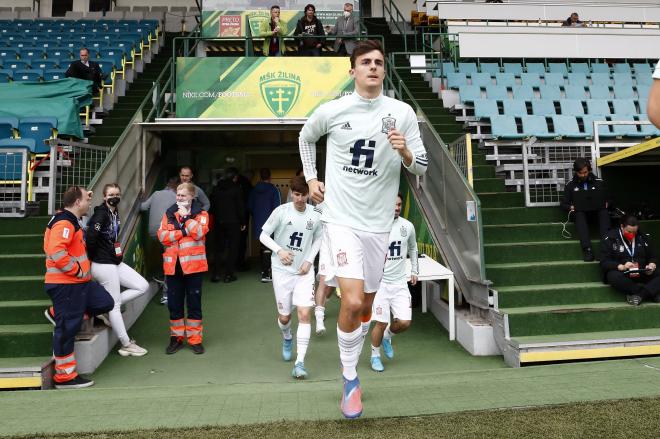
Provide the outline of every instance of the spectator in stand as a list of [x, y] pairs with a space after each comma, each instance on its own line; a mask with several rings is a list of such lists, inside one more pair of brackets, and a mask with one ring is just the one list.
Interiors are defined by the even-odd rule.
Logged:
[[657, 65], [653, 74], [653, 83], [650, 90], [648, 101], [648, 107], [647, 112], [649, 119], [656, 127], [660, 128], [660, 60]]
[[179, 171], [179, 183], [190, 183], [194, 185], [196, 193], [195, 199], [199, 201], [202, 206], [202, 210], [207, 211], [210, 207], [210, 202], [204, 191], [199, 187], [192, 182], [194, 175], [191, 167], [187, 166], [182, 166]]
[[[258, 237], [261, 233], [264, 224], [272, 213], [281, 203], [280, 191], [271, 183], [271, 170], [263, 167], [260, 171], [260, 180], [255, 186], [250, 195], [248, 205], [252, 218], [253, 236]], [[261, 243], [260, 247], [261, 269], [261, 282], [272, 282], [271, 263], [271, 251]]]
[[562, 27], [584, 27], [584, 23], [583, 22], [579, 20], [579, 16], [577, 12], [573, 12], [566, 20], [567, 21], [563, 22]]
[[623, 218], [620, 227], [616, 229], [612, 229], [602, 241], [602, 252], [601, 265], [604, 275], [604, 281], [620, 292], [626, 294], [627, 303], [635, 306], [648, 299], [660, 302], [660, 277], [656, 270], [657, 258], [647, 235], [639, 232], [639, 225], [636, 217], [628, 215]]
[[598, 190], [605, 191], [604, 182], [596, 177], [591, 171], [591, 166], [588, 160], [584, 158], [579, 158], [574, 161], [573, 167], [574, 175], [573, 179], [566, 184], [562, 201], [561, 206], [565, 211], [569, 212], [569, 216], [573, 215], [577, 232], [583, 252], [583, 261], [590, 262], [595, 259], [591, 244], [588, 224], [588, 220], [596, 216], [599, 226], [599, 237], [602, 239], [607, 233], [610, 227], [610, 220], [607, 208], [607, 202], [598, 210], [590, 211], [576, 210], [574, 200], [574, 194], [579, 191], [589, 190], [590, 191]]
[[350, 37], [355, 37], [359, 35], [359, 25], [353, 13], [353, 7], [352, 3], [344, 3], [343, 15], [337, 18], [336, 22], [331, 34], [338, 37], [335, 41], [334, 46], [334, 50], [338, 56], [350, 56], [352, 53], [356, 43], [356, 40]]
[[315, 14], [315, 6], [311, 4], [305, 6], [305, 14], [297, 23], [294, 35], [303, 37], [299, 44], [299, 56], [320, 56], [323, 43], [322, 39], [312, 38], [310, 36], [324, 36], [325, 32], [322, 24]]
[[94, 84], [93, 94], [97, 95], [103, 84], [103, 80], [107, 78], [107, 74], [104, 74], [98, 63], [89, 60], [89, 51], [86, 47], [82, 47], [79, 52], [80, 59], [72, 62], [65, 73], [65, 76], [75, 78], [92, 81]]
[[281, 56], [285, 55], [286, 51], [284, 39], [288, 32], [287, 23], [280, 19], [280, 7], [276, 5], [270, 7], [271, 20], [261, 22], [258, 36], [264, 37], [263, 50], [263, 54], [266, 56]]
[[238, 172], [236, 168], [230, 167], [218, 182], [211, 195], [212, 204], [211, 211], [214, 217], [215, 251], [215, 258], [214, 273], [211, 280], [215, 283], [220, 282], [220, 268], [223, 252], [227, 250], [225, 261], [225, 271], [224, 282], [229, 283], [237, 280], [235, 274], [239, 253], [240, 238], [241, 232], [246, 229], [246, 212], [241, 188], [238, 183]]

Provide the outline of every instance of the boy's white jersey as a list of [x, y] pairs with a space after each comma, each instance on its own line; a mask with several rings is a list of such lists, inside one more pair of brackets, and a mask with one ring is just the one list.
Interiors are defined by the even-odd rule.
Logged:
[[311, 115], [300, 132], [299, 144], [306, 180], [317, 179], [315, 142], [327, 133], [325, 180], [325, 191], [322, 220], [326, 222], [337, 224], [368, 232], [385, 233], [390, 231], [393, 218], [392, 211], [398, 191], [402, 158], [386, 138], [390, 128], [396, 128], [405, 136], [407, 147], [413, 154], [413, 160], [408, 170], [417, 175], [423, 174], [427, 167], [427, 157], [420, 135], [416, 114], [408, 104], [382, 95], [375, 99], [364, 99], [355, 92], [324, 104]]
[[412, 274], [418, 274], [418, 253], [415, 230], [413, 224], [404, 218], [400, 217], [395, 219], [389, 236], [389, 245], [382, 282], [392, 284], [402, 282], [406, 282], [407, 275], [406, 268], [406, 258], [409, 256], [411, 260]]
[[321, 238], [321, 214], [313, 206], [306, 204], [305, 212], [299, 212], [291, 202], [279, 206], [272, 212], [262, 229], [267, 235], [274, 234], [274, 241], [283, 249], [290, 251], [294, 256], [294, 261], [289, 267], [282, 264], [275, 251], [272, 255], [272, 269], [297, 274], [300, 267], [306, 260], [312, 263], [315, 255], [311, 255], [313, 243]]

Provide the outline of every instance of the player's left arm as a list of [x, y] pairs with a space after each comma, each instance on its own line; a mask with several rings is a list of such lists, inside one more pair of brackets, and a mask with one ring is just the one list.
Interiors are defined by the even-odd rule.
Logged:
[[423, 175], [426, 171], [428, 163], [426, 152], [421, 137], [416, 115], [412, 108], [408, 107], [408, 111], [401, 125], [400, 130], [394, 129], [389, 132], [388, 137], [393, 149], [397, 151], [401, 157], [404, 167], [410, 172], [416, 175]]
[[418, 249], [417, 245], [415, 227], [410, 227], [408, 238], [408, 254], [410, 258], [411, 264], [411, 284], [414, 285], [417, 283], [417, 279], [419, 274], [418, 255]]

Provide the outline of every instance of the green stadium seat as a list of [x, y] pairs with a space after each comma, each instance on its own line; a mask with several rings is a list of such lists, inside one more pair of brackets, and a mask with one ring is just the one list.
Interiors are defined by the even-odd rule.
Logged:
[[458, 71], [464, 73], [468, 74], [469, 73], [477, 73], [478, 71], [476, 63], [470, 62], [459, 62], [458, 65]]
[[587, 63], [571, 63], [571, 72], [576, 73], [582, 73], [589, 74], [591, 71]]
[[513, 98], [516, 99], [527, 100], [531, 100], [534, 98], [534, 94], [532, 86], [523, 84], [524, 85], [517, 86], [513, 88]]
[[592, 83], [596, 85], [607, 85], [607, 86], [611, 85], [612, 81], [609, 73], [592, 73], [591, 76]]
[[544, 75], [544, 79], [545, 85], [549, 85], [562, 86], [565, 84], [564, 75], [561, 73], [547, 73]]
[[467, 85], [467, 78], [465, 73], [456, 73], [449, 72], [447, 75], [447, 88], [459, 88], [460, 86]]
[[587, 105], [588, 114], [593, 115], [608, 115], [611, 113], [609, 105], [607, 100], [603, 99], [589, 99], [585, 101]]
[[522, 86], [523, 85], [528, 85], [533, 87], [537, 87], [541, 85], [541, 82], [539, 73], [522, 73], [520, 77], [521, 77]]
[[584, 114], [584, 109], [581, 100], [573, 99], [564, 99], [560, 101], [560, 106], [561, 114], [564, 115], [579, 116]]
[[632, 75], [629, 73], [615, 73], [612, 75], [614, 82], [615, 85], [632, 85]]
[[558, 136], [572, 138], [577, 138], [584, 137], [584, 134], [580, 132], [578, 124], [575, 116], [569, 115], [553, 115], [552, 117], [554, 128], [554, 133]]
[[555, 115], [556, 113], [554, 102], [552, 100], [544, 99], [535, 99], [531, 101], [532, 107], [532, 113], [535, 115], [548, 116]]
[[583, 86], [583, 87], [587, 85], [587, 78], [585, 73], [568, 73], [567, 75], [569, 84], [574, 85]]
[[561, 93], [560, 89], [558, 85], [541, 85], [539, 88], [541, 99], [548, 100], [561, 100]]
[[525, 101], [513, 99], [514, 100], [508, 99], [503, 101], [503, 106], [504, 114], [509, 116], [520, 117], [528, 115]]
[[523, 137], [518, 131], [515, 119], [514, 117], [505, 115], [498, 115], [490, 117], [491, 129], [492, 135], [496, 138], [505, 138], [509, 139], [514, 138], [519, 138]]
[[461, 102], [472, 102], [476, 99], [481, 99], [481, 89], [479, 86], [467, 85], [463, 85], [459, 87], [459, 95]]
[[522, 121], [523, 134], [527, 137], [535, 136], [543, 138], [554, 137], [554, 135], [549, 132], [547, 122], [545, 116], [526, 115], [521, 117]]
[[631, 99], [634, 97], [634, 93], [633, 89], [631, 85], [627, 84], [628, 85], [615, 85], [614, 88], [614, 94], [616, 98], [621, 99]]
[[477, 85], [482, 87], [486, 87], [488, 85], [492, 84], [492, 78], [490, 73], [472, 73], [470, 76], [472, 83], [472, 85]]
[[528, 73], [532, 73], [543, 74], [546, 72], [545, 65], [542, 63], [527, 63], [526, 66], [526, 70]]
[[491, 75], [495, 75], [499, 73], [500, 73], [500, 67], [498, 63], [481, 63], [479, 66], [481, 72], [486, 73], [490, 73]]
[[549, 63], [548, 66], [548, 71], [552, 73], [557, 73], [566, 74], [568, 73], [568, 69], [566, 64], [564, 63]]
[[505, 63], [507, 62], [503, 63], [504, 71], [506, 73], [511, 73], [515, 75], [518, 75], [524, 72], [521, 64], [519, 63]]
[[602, 63], [592, 63], [591, 65], [591, 69], [592, 73], [605, 73], [609, 74], [610, 72], [610, 68], [608, 64]]
[[502, 100], [509, 100], [508, 89], [504, 86], [491, 84], [486, 86], [486, 94], [489, 99]]
[[611, 99], [611, 93], [609, 87], [604, 85], [590, 85], [589, 90], [591, 99]]
[[486, 99], [474, 99], [474, 116], [480, 118], [485, 117], [489, 117], [500, 114], [499, 113], [496, 100]]
[[569, 85], [564, 86], [565, 95], [566, 99], [577, 99], [581, 100], [586, 99], [586, 94], [584, 86]]
[[513, 88], [516, 84], [515, 75], [512, 73], [496, 73], [495, 76], [496, 80], [496, 84], [510, 88]]

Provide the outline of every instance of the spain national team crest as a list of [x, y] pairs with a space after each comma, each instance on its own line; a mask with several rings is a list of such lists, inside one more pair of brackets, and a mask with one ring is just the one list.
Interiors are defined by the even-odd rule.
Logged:
[[340, 267], [346, 266], [348, 263], [346, 253], [342, 251], [340, 251], [337, 255], [337, 265]]
[[377, 306], [375, 310], [376, 314], [378, 315], [382, 315], [383, 311], [382, 313], [382, 308], [381, 306]]
[[299, 98], [301, 86], [300, 77], [296, 74], [292, 74], [281, 72], [275, 75], [268, 75], [269, 79], [262, 78], [259, 83], [261, 95], [269, 110], [277, 117], [285, 117], [294, 106]]
[[402, 237], [406, 237], [407, 235], [407, 230], [405, 226], [401, 226], [400, 231], [401, 238]]
[[392, 117], [389, 116], [387, 117], [382, 118], [382, 133], [387, 134], [388, 134], [390, 130], [395, 129], [396, 129], [396, 119]]
[[306, 230], [312, 230], [314, 224], [312, 220], [309, 220], [306, 225]]

